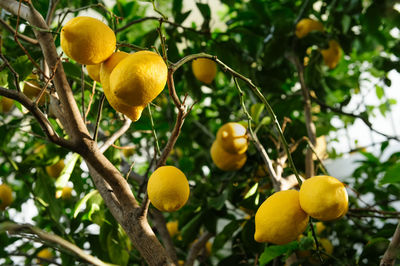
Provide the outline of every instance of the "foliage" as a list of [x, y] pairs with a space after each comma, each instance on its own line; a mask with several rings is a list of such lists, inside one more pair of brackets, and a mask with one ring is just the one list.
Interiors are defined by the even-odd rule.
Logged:
[[[390, 86], [389, 71], [399, 71], [400, 41], [391, 31], [400, 24], [400, 14], [394, 7], [396, 1], [386, 0], [378, 1], [356, 0], [319, 1], [221, 0], [222, 10], [218, 15], [223, 24], [217, 29], [209, 5], [200, 0], [192, 10], [184, 9], [183, 1], [157, 1], [157, 9], [174, 23], [162, 22], [162, 32], [165, 36], [169, 62], [175, 62], [187, 55], [203, 52], [213, 55], [236, 71], [251, 79], [272, 106], [280, 124], [289, 118], [283, 133], [291, 146], [307, 135], [302, 94], [298, 88], [299, 76], [292, 58], [309, 58], [304, 74], [305, 82], [317, 100], [312, 103], [312, 118], [315, 124], [317, 136], [325, 136], [338, 130], [330, 122], [334, 117], [342, 120], [345, 125], [352, 124], [357, 118], [336, 110], [342, 110], [359, 91], [366, 73], [378, 80], [374, 87], [381, 102], [379, 106], [368, 106], [357, 115], [367, 121], [377, 110], [386, 115], [395, 101], [385, 97], [385, 87]], [[239, 171], [223, 172], [213, 164], [209, 151], [218, 128], [228, 122], [248, 122], [240, 101], [240, 96], [231, 77], [220, 68], [214, 81], [207, 86], [195, 79], [188, 62], [174, 76], [176, 91], [181, 99], [187, 94], [187, 103], [194, 103], [167, 163], [176, 167], [185, 173], [191, 187], [189, 202], [177, 212], [164, 214], [167, 221], [178, 220], [180, 236], [173, 239], [179, 259], [185, 259], [192, 243], [207, 231], [214, 235], [211, 255], [198, 257], [202, 264], [237, 265], [272, 264], [274, 259], [282, 263], [292, 254], [301, 249], [312, 249], [312, 244], [302, 240], [279, 246], [254, 242], [254, 214], [263, 201], [273, 192], [273, 186], [266, 174], [259, 176], [256, 171], [263, 162], [259, 152], [253, 144], [249, 145], [246, 164]], [[48, 141], [34, 117], [18, 103], [12, 112], [0, 115], [0, 181], [13, 187], [14, 201], [10, 208], [0, 214], [0, 222], [13, 221], [25, 207], [34, 205], [33, 223], [37, 227], [60, 236], [104, 261], [120, 265], [137, 265], [143, 260], [96, 191], [85, 164], [79, 156]], [[350, 196], [350, 213], [342, 219], [327, 223], [321, 237], [329, 238], [334, 246], [333, 256], [326, 259], [327, 264], [364, 265], [377, 265], [396, 227], [395, 203], [399, 194], [400, 152], [393, 153], [388, 158], [361, 150], [363, 157], [351, 178], [345, 180]], [[154, 13], [151, 2], [122, 0], [114, 1], [108, 9], [102, 1], [60, 0], [50, 27], [60, 48], [59, 31], [64, 15], [79, 16], [81, 10], [90, 10], [104, 19], [115, 30], [120, 50], [131, 53], [139, 48], [162, 50], [158, 31], [159, 21], [151, 19], [136, 23], [120, 31], [131, 22]], [[132, 163], [134, 172], [147, 178], [156, 149], [150, 112], [144, 111], [141, 118], [105, 152], [106, 157], [125, 175]], [[279, 136], [265, 107], [240, 80], [244, 95], [244, 105], [252, 117], [251, 125], [272, 160], [277, 161], [283, 154]], [[154, 127], [161, 150], [167, 142], [174, 124], [176, 109], [166, 88], [150, 105]], [[46, 244], [8, 235], [0, 229], [0, 264], [13, 264], [10, 252], [27, 254], [22, 261], [27, 265], [36, 263], [35, 256]], [[35, 67], [9, 31], [1, 28], [1, 51], [19, 75], [20, 87]], [[125, 123], [122, 116], [105, 101], [99, 126], [98, 142], [102, 143]], [[81, 109], [81, 66], [64, 56], [62, 63], [78, 104]], [[344, 51], [340, 62], [333, 71], [324, 65], [320, 50], [326, 48], [330, 39], [337, 39]], [[325, 32], [312, 32], [303, 39], [297, 39], [294, 33], [297, 20], [309, 16], [323, 22]], [[2, 10], [1, 19], [24, 35], [35, 38], [30, 24]], [[103, 89], [97, 82], [92, 105], [86, 120], [90, 131], [94, 130]], [[306, 143], [302, 141], [292, 154], [298, 172], [304, 173]], [[55, 255], [64, 266], [79, 263], [78, 258], [59, 247], [54, 246]], [[66, 163], [64, 171], [56, 181], [47, 175], [45, 168], [64, 158]], [[16, 90], [14, 76], [6, 66], [0, 70], [0, 86]], [[40, 46], [20, 41], [38, 65], [43, 59]], [[42, 108], [59, 136], [67, 136], [46, 103]], [[83, 85], [85, 110], [89, 104], [93, 82], [85, 72]], [[73, 185], [74, 191], [69, 201], [55, 197], [56, 192], [68, 183]], [[142, 200], [144, 195], [141, 183], [130, 178], [130, 184], [135, 197]], [[202, 17], [188, 27], [180, 27], [197, 8]], [[46, 17], [49, 1], [31, 1], [41, 14]], [[117, 146], [133, 146], [135, 154], [127, 158]], [[382, 155], [392, 142], [381, 143]], [[293, 172], [285, 165], [284, 176], [288, 176]], [[338, 156], [334, 150], [329, 150], [331, 157]], [[308, 227], [307, 239], [313, 238]], [[156, 225], [149, 220], [154, 230], [158, 232]]]

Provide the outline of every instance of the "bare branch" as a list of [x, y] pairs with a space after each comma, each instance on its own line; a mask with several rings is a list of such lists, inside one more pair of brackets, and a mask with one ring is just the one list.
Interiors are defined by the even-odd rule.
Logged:
[[34, 45], [38, 45], [40, 43], [37, 40], [29, 37], [20, 33], [16, 32], [16, 30], [10, 26], [7, 22], [0, 18], [0, 24], [4, 26], [3, 27], [14, 35], [16, 33], [18, 38], [27, 42]]
[[32, 234], [36, 235], [41, 239], [46, 242], [58, 245], [62, 248], [74, 254], [81, 259], [86, 262], [95, 265], [109, 265], [100, 260], [88, 254], [81, 249], [77, 246], [71, 243], [56, 235], [45, 232], [40, 229], [30, 225], [26, 224], [16, 224], [9, 222], [5, 222], [0, 225], [2, 230], [6, 230], [11, 234], [16, 234], [24, 236], [26, 234]]
[[103, 145], [99, 147], [100, 152], [104, 153], [110, 146], [126, 132], [129, 128], [132, 122], [130, 119], [126, 119], [122, 127], [119, 128]]
[[1, 95], [19, 102], [26, 108], [30, 111], [39, 123], [39, 124], [50, 141], [60, 146], [71, 150], [76, 152], [76, 146], [71, 142], [58, 136], [54, 129], [53, 129], [51, 124], [46, 117], [34, 102], [33, 102], [26, 96], [21, 92], [0, 87], [0, 95]]
[[387, 249], [384, 254], [384, 255], [380, 262], [380, 266], [390, 266], [395, 265], [395, 262], [398, 255], [400, 251], [400, 223], [399, 223], [396, 228], [395, 232], [389, 245]]
[[205, 246], [205, 245], [207, 242], [212, 236], [213, 235], [209, 232], [207, 232], [198, 238], [198, 239], [191, 247], [188, 253], [187, 260], [186, 258], [185, 266], [191, 266], [194, 264], [195, 260], [199, 253]]
[[61, 0], [50, 0], [49, 3], [48, 9], [45, 21], [46, 21], [46, 24], [50, 26], [51, 23], [53, 19], [55, 11], [57, 6], [60, 1]]
[[[1, 49], [1, 44], [0, 47], [0, 57], [3, 61], [5, 65], [13, 74], [14, 75], [14, 79], [15, 85], [18, 91], [21, 91], [21, 89], [19, 85], [19, 75], [14, 69], [9, 62], [6, 57], [2, 54]], [[1, 42], [1, 35], [0, 37], [0, 44]]]
[[96, 81], [93, 81], [92, 90], [88, 105], [88, 107], [85, 114], [85, 121], [90, 111], [93, 99], [95, 94], [96, 86]]

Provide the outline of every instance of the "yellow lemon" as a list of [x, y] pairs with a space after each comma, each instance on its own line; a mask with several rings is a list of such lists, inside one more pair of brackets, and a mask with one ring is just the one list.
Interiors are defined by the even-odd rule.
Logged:
[[58, 178], [65, 166], [63, 158], [56, 163], [52, 165], [48, 166], [46, 166], [46, 171], [48, 174], [50, 176], [54, 178]]
[[322, 233], [326, 228], [326, 226], [321, 222], [317, 222], [315, 225], [316, 230], [316, 234], [318, 235]]
[[128, 158], [132, 156], [134, 154], [135, 150], [134, 148], [130, 148], [128, 149], [123, 149], [122, 152], [125, 157]]
[[229, 122], [220, 127], [217, 133], [216, 139], [225, 151], [231, 153], [240, 154], [246, 152], [248, 145], [246, 131], [247, 131], [245, 127], [239, 123]]
[[11, 204], [13, 200], [12, 193], [12, 189], [6, 184], [1, 184], [0, 187], [0, 208], [1, 210], [5, 210]]
[[205, 58], [199, 58], [192, 61], [192, 69], [193, 73], [197, 80], [198, 80], [207, 84], [211, 84], [215, 77], [217, 72], [217, 66], [215, 62], [213, 60]]
[[0, 113], [5, 113], [9, 112], [12, 108], [14, 104], [14, 101], [12, 99], [2, 96], [0, 96]]
[[185, 262], [184, 260], [178, 260], [178, 265], [180, 266], [184, 266]]
[[[38, 81], [38, 76], [33, 74], [32, 74], [28, 76], [27, 80], [24, 81], [23, 92], [27, 97], [33, 100], [34, 99], [39, 96], [40, 93], [42, 88], [41, 87]], [[48, 97], [47, 92], [44, 92], [38, 103], [40, 105], [44, 105], [46, 100], [48, 100]]]
[[98, 64], [94, 65], [87, 65], [86, 68], [91, 79], [95, 81], [100, 82], [100, 70], [101, 64]]
[[141, 51], [131, 54], [119, 63], [117, 65], [111, 73], [110, 78], [110, 90], [120, 101], [127, 105], [134, 106], [145, 106], [158, 96], [164, 88], [167, 80], [168, 70], [161, 56], [156, 53], [149, 51]]
[[210, 150], [211, 157], [216, 166], [220, 169], [224, 171], [233, 171], [238, 170], [243, 167], [247, 159], [247, 157], [246, 153], [238, 154], [234, 154], [226, 152], [218, 143], [217, 141], [214, 141]]
[[339, 62], [342, 54], [341, 48], [339, 44], [336, 40], [330, 40], [329, 43], [329, 48], [327, 49], [322, 49], [321, 52], [322, 55], [324, 60], [324, 63], [331, 69], [335, 68]]
[[212, 243], [208, 241], [207, 241], [205, 245], [206, 252], [208, 256], [211, 255], [212, 251]]
[[71, 196], [73, 188], [71, 187], [66, 186], [62, 188], [61, 198], [64, 200], [67, 200], [71, 198]]
[[346, 189], [342, 182], [335, 178], [330, 176], [314, 176], [304, 181], [300, 189], [300, 204], [302, 209], [312, 217], [319, 220], [324, 221], [334, 220], [340, 218], [345, 215], [348, 209], [348, 197]]
[[83, 16], [70, 19], [61, 30], [61, 46], [66, 55], [81, 64], [90, 65], [98, 64], [106, 60], [114, 51], [116, 47], [116, 38], [114, 32], [105, 24], [99, 20], [94, 18]]
[[309, 218], [308, 214], [303, 211], [300, 207], [299, 200], [299, 192], [294, 190], [278, 191], [267, 198], [259, 208], [255, 216], [255, 232], [254, 239], [258, 242], [267, 242], [280, 245], [288, 243], [297, 239], [300, 234], [303, 233], [307, 226]]
[[118, 98], [111, 92], [110, 87], [110, 77], [111, 73], [114, 69], [121, 61], [129, 56], [129, 54], [125, 52], [115, 52], [104, 62], [101, 64], [100, 71], [100, 80], [103, 87], [104, 93], [110, 105], [117, 111], [124, 114], [133, 121], [137, 121], [140, 117], [143, 110], [145, 106], [134, 106], [128, 105]]
[[188, 181], [184, 173], [177, 168], [173, 166], [164, 166], [157, 168], [150, 177], [148, 181], [147, 191], [150, 201], [158, 210], [170, 212], [175, 211], [179, 209], [184, 206], [187, 201], [189, 197], [190, 190]]
[[298, 38], [303, 38], [308, 35], [311, 31], [323, 31], [324, 29], [323, 25], [321, 22], [308, 18], [304, 18], [299, 21], [296, 26], [296, 30], [295, 33]]
[[172, 238], [180, 233], [179, 232], [178, 225], [179, 227], [178, 221], [171, 221], [167, 223], [166, 226], [170, 236], [172, 237], [170, 238]]
[[[44, 249], [43, 249], [39, 252], [37, 254], [37, 258], [39, 258], [38, 263], [42, 262], [40, 259], [40, 258], [45, 259], [49, 259], [49, 260], [53, 258], [53, 255], [50, 249], [46, 248]], [[44, 260], [43, 260], [43, 262], [47, 262]]]

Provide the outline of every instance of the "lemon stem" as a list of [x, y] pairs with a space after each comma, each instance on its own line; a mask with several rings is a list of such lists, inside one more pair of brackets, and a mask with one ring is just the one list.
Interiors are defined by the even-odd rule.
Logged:
[[152, 128], [152, 132], [154, 139], [156, 148], [156, 152], [159, 157], [161, 155], [161, 153], [160, 149], [157, 135], [155, 130], [152, 114], [150, 106], [150, 104], [148, 104], [147, 107], [147, 109], [149, 113], [151, 126]]
[[321, 256], [320, 248], [318, 247], [320, 247], [319, 242], [317, 238], [316, 233], [314, 229], [313, 223], [311, 217], [309, 220], [309, 223], [312, 234], [314, 241], [315, 241], [317, 254], [321, 263], [323, 262], [323, 260]]
[[103, 93], [100, 99], [100, 101], [98, 109], [97, 119], [96, 121], [94, 134], [93, 139], [95, 142], [97, 141], [99, 125], [101, 119], [101, 115], [104, 102], [105, 98], [105, 94]]

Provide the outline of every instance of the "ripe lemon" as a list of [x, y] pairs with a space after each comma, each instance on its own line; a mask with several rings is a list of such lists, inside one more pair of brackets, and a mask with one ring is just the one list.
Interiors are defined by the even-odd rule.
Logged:
[[[41, 263], [40, 258], [45, 259], [52, 259], [53, 257], [53, 255], [50, 249], [46, 248], [44, 249], [43, 249], [39, 252], [37, 254], [38, 259], [39, 257], [39, 263], [40, 261]], [[45, 262], [44, 260], [43, 262]]]
[[98, 64], [94, 65], [87, 65], [86, 68], [91, 79], [95, 81], [100, 82], [100, 70], [101, 64]]
[[243, 167], [247, 159], [247, 157], [246, 153], [238, 154], [236, 154], [230, 153], [224, 150], [220, 144], [216, 141], [214, 141], [210, 150], [211, 157], [216, 166], [220, 169], [224, 171], [233, 171], [238, 170]]
[[298, 38], [303, 38], [308, 35], [311, 31], [323, 31], [324, 29], [323, 25], [321, 22], [308, 18], [304, 18], [299, 21], [296, 26], [296, 30], [295, 33]]
[[104, 93], [110, 105], [117, 111], [124, 114], [133, 121], [137, 121], [140, 117], [143, 110], [145, 106], [134, 106], [128, 105], [118, 98], [111, 92], [110, 87], [110, 76], [115, 67], [124, 59], [130, 55], [125, 52], [115, 52], [104, 62], [101, 64], [100, 71], [100, 80], [103, 87]]
[[65, 166], [63, 158], [56, 163], [52, 165], [48, 166], [46, 166], [46, 171], [48, 174], [50, 176], [54, 178], [58, 178]]
[[265, 200], [258, 210], [255, 216], [255, 232], [254, 239], [258, 242], [268, 242], [280, 245], [288, 243], [297, 239], [300, 234], [306, 229], [308, 223], [309, 217], [300, 207], [299, 200], [299, 192], [294, 190], [287, 190], [285, 191], [280, 191], [275, 193]]
[[319, 235], [326, 229], [326, 226], [321, 222], [317, 222], [315, 225], [316, 230], [316, 234]]
[[192, 61], [192, 69], [193, 73], [197, 80], [198, 80], [207, 84], [211, 84], [215, 77], [217, 72], [217, 68], [216, 63], [212, 60], [205, 58], [199, 58]]
[[331, 69], [335, 68], [339, 62], [341, 57], [341, 48], [339, 44], [336, 40], [330, 40], [329, 43], [329, 48], [327, 49], [322, 49], [321, 52], [322, 55], [324, 60], [324, 63]]
[[220, 127], [217, 133], [216, 139], [225, 151], [231, 153], [240, 154], [246, 152], [248, 145], [246, 131], [247, 131], [245, 127], [239, 123], [229, 122]]
[[312, 217], [322, 221], [335, 220], [345, 215], [348, 209], [348, 196], [345, 187], [342, 182], [335, 178], [330, 176], [314, 176], [304, 181], [300, 189], [300, 204], [302, 209]]
[[179, 232], [178, 225], [179, 227], [178, 221], [171, 221], [167, 223], [166, 226], [170, 236], [172, 237], [170, 238], [172, 238], [180, 233]]
[[160, 55], [150, 51], [140, 51], [133, 54], [131, 54], [117, 65], [111, 73], [110, 78], [110, 88], [112, 93], [122, 102], [127, 105], [134, 106], [145, 106], [158, 96], [164, 88], [167, 80], [168, 69]]
[[116, 47], [116, 38], [114, 32], [105, 24], [99, 20], [94, 18], [83, 16], [70, 19], [61, 30], [61, 46], [66, 55], [81, 64], [90, 65], [98, 64], [106, 60], [114, 51]]
[[0, 96], [0, 113], [5, 113], [9, 112], [12, 108], [14, 104], [14, 101], [12, 99], [2, 96]]
[[[33, 100], [34, 99], [39, 96], [40, 93], [42, 88], [41, 87], [38, 81], [38, 79], [37, 75], [32, 74], [28, 76], [27, 80], [24, 81], [23, 92], [27, 97]], [[47, 97], [48, 97], [46, 92], [44, 92], [38, 103], [40, 105], [44, 105]]]
[[0, 208], [1, 210], [5, 210], [12, 202], [13, 200], [12, 193], [12, 189], [6, 184], [1, 184], [0, 187]]
[[175, 211], [179, 209], [184, 206], [187, 201], [189, 197], [190, 190], [188, 181], [184, 173], [177, 168], [173, 166], [164, 166], [157, 168], [150, 177], [148, 181], [147, 191], [150, 201], [158, 210], [170, 212]]

